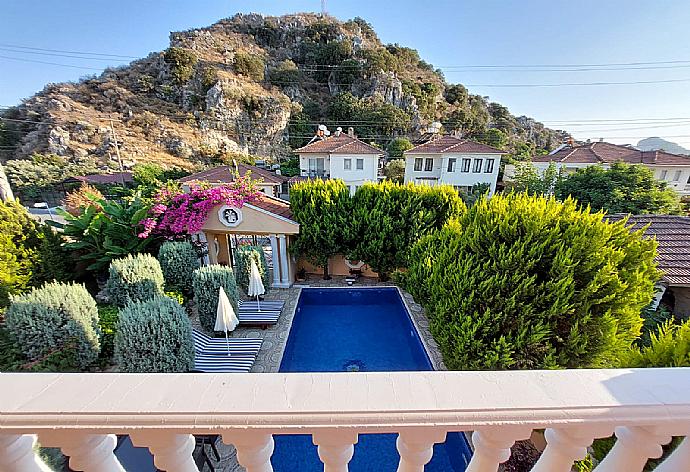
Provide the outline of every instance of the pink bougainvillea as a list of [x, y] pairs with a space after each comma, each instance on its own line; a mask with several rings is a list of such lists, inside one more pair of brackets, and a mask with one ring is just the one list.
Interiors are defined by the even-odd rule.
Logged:
[[242, 177], [236, 176], [233, 183], [215, 187], [206, 187], [192, 183], [189, 193], [167, 189], [163, 189], [155, 196], [154, 204], [150, 209], [147, 217], [139, 222], [143, 227], [143, 231], [137, 235], [143, 239], [154, 233], [171, 239], [200, 231], [214, 206], [227, 204], [238, 208], [257, 199], [260, 193], [257, 189], [254, 181], [247, 175]]

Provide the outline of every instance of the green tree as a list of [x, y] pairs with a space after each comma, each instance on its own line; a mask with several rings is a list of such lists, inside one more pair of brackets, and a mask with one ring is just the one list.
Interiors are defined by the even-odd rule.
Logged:
[[408, 138], [403, 137], [399, 137], [393, 139], [388, 145], [386, 150], [387, 150], [389, 157], [394, 158], [403, 157], [403, 153], [408, 150], [413, 148], [414, 146]]
[[671, 189], [667, 188], [666, 182], [655, 179], [652, 171], [641, 165], [632, 165], [620, 162], [612, 165], [610, 169], [605, 169], [600, 166], [591, 166], [577, 171], [558, 182], [555, 187], [555, 193], [558, 198], [563, 199], [569, 196], [575, 199], [583, 206], [589, 205], [593, 210], [604, 210], [609, 213], [646, 214], [682, 214], [679, 196]]
[[387, 163], [384, 169], [384, 174], [386, 178], [392, 182], [397, 183], [404, 183], [405, 167], [405, 159], [393, 159]]
[[38, 250], [40, 242], [37, 232], [37, 225], [29, 216], [25, 209], [15, 201], [0, 202], [0, 224], [2, 228], [0, 235], [0, 307], [8, 306], [9, 296], [23, 292], [31, 286], [35, 271], [40, 265], [40, 255]]
[[300, 232], [290, 248], [296, 254], [304, 257], [316, 265], [323, 268], [324, 274], [324, 279], [329, 279], [328, 261], [331, 256], [346, 252], [348, 236], [345, 234], [350, 225], [349, 213], [350, 197], [348, 189], [341, 180], [313, 180], [292, 185], [290, 193], [291, 208], [295, 219], [300, 225]]
[[507, 137], [504, 132], [497, 128], [490, 128], [482, 135], [477, 139], [478, 141], [499, 149], [504, 149], [506, 145], [507, 141]]
[[640, 334], [642, 324], [641, 311], [650, 301], [660, 274], [655, 265], [656, 242], [643, 237], [642, 231], [630, 232], [623, 221], [612, 223], [605, 221], [602, 214], [580, 209], [574, 200], [558, 201], [552, 197], [539, 197], [518, 193], [481, 199], [463, 215], [440, 230], [421, 239], [412, 249], [407, 272], [402, 280], [414, 298], [425, 306], [432, 333], [442, 352], [448, 368], [456, 370], [567, 368], [616, 366]]
[[544, 172], [540, 174], [537, 168], [529, 162], [519, 162], [515, 164], [515, 173], [512, 180], [509, 184], [508, 188], [517, 192], [525, 192], [531, 195], [548, 195], [553, 193], [560, 176], [555, 164], [552, 161]]
[[350, 258], [362, 260], [378, 273], [381, 280], [386, 280], [391, 272], [407, 265], [409, 250], [418, 239], [432, 230], [440, 228], [451, 218], [457, 216], [465, 207], [456, 190], [449, 186], [432, 186], [409, 184], [401, 185], [386, 181], [376, 184], [366, 184], [359, 188], [354, 196], [352, 204], [352, 229]]

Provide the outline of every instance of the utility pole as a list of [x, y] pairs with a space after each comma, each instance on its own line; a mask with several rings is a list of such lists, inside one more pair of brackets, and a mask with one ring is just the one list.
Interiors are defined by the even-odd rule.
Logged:
[[122, 162], [118, 143], [115, 131], [113, 118], [109, 119], [111, 132], [112, 136], [115, 146], [116, 154], [120, 170], [120, 174], [122, 185], [125, 188], [125, 183], [124, 170]]

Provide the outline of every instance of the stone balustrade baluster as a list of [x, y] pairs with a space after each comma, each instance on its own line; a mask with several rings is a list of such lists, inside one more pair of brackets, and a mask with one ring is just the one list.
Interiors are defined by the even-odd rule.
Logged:
[[323, 430], [314, 433], [312, 437], [314, 444], [318, 446], [318, 455], [324, 465], [324, 472], [348, 472], [348, 464], [354, 453], [354, 445], [358, 440], [358, 435], [356, 431], [348, 430]]
[[68, 456], [70, 469], [75, 471], [114, 472], [124, 472], [124, 469], [114, 454], [114, 450], [117, 445], [117, 437], [113, 435], [94, 434], [78, 431], [62, 431], [56, 430], [39, 434], [39, 441], [43, 446], [60, 448], [64, 455]]
[[222, 433], [222, 439], [227, 444], [233, 444], [237, 451], [237, 455], [238, 463], [246, 469], [246, 472], [272, 472], [273, 470], [270, 460], [274, 449], [274, 442], [271, 434], [258, 430], [246, 430]]
[[636, 427], [619, 427], [615, 429], [617, 440], [613, 448], [596, 468], [596, 472], [635, 472], [642, 471], [648, 459], [661, 457], [663, 452], [662, 445], [668, 443], [671, 439], [671, 435], [661, 434], [652, 427], [634, 426]]
[[655, 472], [673, 472], [690, 470], [690, 437], [686, 437], [677, 447], [673, 453], [667, 458], [660, 465], [656, 467]]
[[157, 468], [169, 472], [198, 472], [198, 469], [193, 459], [192, 454], [195, 448], [195, 440], [193, 436], [189, 434], [179, 434], [167, 431], [142, 431], [129, 434], [134, 446], [141, 447], [147, 447], [154, 457], [154, 463]]
[[613, 431], [613, 426], [609, 427], [574, 427], [566, 429], [546, 429], [545, 434], [547, 445], [531, 472], [570, 472], [575, 461], [584, 459], [587, 453], [587, 447], [592, 444], [594, 438], [610, 436]]
[[36, 442], [36, 435], [30, 435], [0, 434], [0, 471], [7, 472], [51, 472], [51, 469], [35, 454], [33, 449]]
[[488, 429], [476, 430], [472, 435], [472, 440], [474, 447], [474, 454], [465, 472], [496, 472], [500, 463], [507, 461], [510, 457], [511, 453], [510, 448], [516, 441], [529, 438], [532, 429], [510, 427], [495, 427]]
[[444, 442], [446, 437], [446, 431], [442, 429], [420, 428], [401, 430], [396, 442], [397, 448], [400, 455], [400, 460], [397, 472], [424, 472], [424, 466], [431, 460], [433, 454], [433, 448], [434, 444]]

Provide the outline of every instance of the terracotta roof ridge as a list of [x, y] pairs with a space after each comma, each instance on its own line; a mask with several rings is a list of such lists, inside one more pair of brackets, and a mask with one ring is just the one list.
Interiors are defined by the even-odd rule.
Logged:
[[598, 161], [602, 163], [606, 161], [601, 156], [594, 148], [597, 143], [596, 142], [592, 142], [589, 147], [590, 150], [598, 160]]
[[573, 147], [563, 158], [558, 161], [561, 162], [565, 162], [565, 160], [569, 157], [578, 149]]

